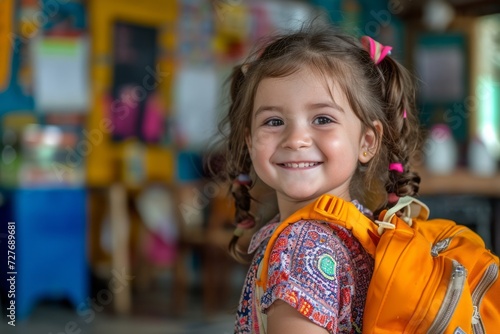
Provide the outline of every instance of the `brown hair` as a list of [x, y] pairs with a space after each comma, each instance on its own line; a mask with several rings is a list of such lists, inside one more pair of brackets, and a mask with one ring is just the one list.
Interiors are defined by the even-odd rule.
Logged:
[[[235, 67], [230, 78], [231, 82], [230, 90], [231, 102], [228, 113], [221, 123], [219, 128], [226, 130], [223, 149], [226, 160], [222, 175], [233, 182], [241, 174], [251, 174], [251, 162], [245, 140], [245, 135], [250, 129], [254, 98], [258, 86], [262, 79], [270, 77], [285, 77], [306, 66], [325, 77], [334, 76], [335, 81], [345, 93], [351, 107], [365, 129], [370, 128], [376, 133], [379, 144], [378, 153], [366, 164], [360, 164], [350, 186], [351, 196], [377, 211], [387, 206], [387, 193], [394, 193], [399, 196], [417, 195], [420, 179], [410, 168], [411, 158], [418, 148], [419, 140], [419, 129], [415, 103], [415, 88], [412, 77], [406, 69], [388, 55], [377, 66], [359, 41], [338, 31], [330, 26], [312, 26], [290, 34], [275, 37], [249, 57], [244, 64]], [[236, 201], [236, 224], [252, 216], [249, 212], [251, 199], [248, 187], [235, 187], [232, 191]], [[402, 173], [388, 170], [389, 163], [401, 163], [404, 169]], [[380, 121], [383, 128], [382, 137], [373, 125], [374, 120]], [[230, 249], [234, 256], [237, 236], [231, 242]]]

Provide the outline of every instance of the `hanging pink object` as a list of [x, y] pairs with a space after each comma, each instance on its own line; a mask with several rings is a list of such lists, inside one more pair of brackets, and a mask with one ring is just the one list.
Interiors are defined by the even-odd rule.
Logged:
[[144, 116], [142, 126], [142, 134], [145, 141], [150, 142], [157, 142], [160, 140], [164, 130], [164, 120], [163, 111], [157, 96], [153, 94], [147, 100], [144, 112]]

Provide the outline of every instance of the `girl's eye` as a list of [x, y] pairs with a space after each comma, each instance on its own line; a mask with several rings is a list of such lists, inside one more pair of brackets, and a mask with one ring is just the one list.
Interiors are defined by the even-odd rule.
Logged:
[[267, 120], [264, 124], [264, 125], [271, 126], [280, 126], [284, 124], [284, 122], [282, 120], [278, 119], [271, 119]]
[[328, 124], [334, 122], [335, 122], [332, 118], [324, 116], [320, 116], [315, 119], [313, 123], [317, 125], [321, 125]]

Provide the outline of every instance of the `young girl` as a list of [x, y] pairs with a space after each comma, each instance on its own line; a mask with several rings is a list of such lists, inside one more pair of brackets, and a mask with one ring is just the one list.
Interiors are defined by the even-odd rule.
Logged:
[[[345, 36], [330, 27], [313, 28], [275, 38], [242, 65], [235, 68], [231, 80], [231, 103], [228, 114], [222, 124], [229, 132], [226, 138], [226, 163], [224, 173], [232, 182], [232, 192], [235, 198], [237, 230], [229, 249], [239, 260], [249, 253], [253, 256], [239, 304], [234, 333], [361, 333], [363, 310], [374, 261], [346, 228], [329, 226], [320, 221], [302, 220], [285, 228], [274, 244], [269, 261], [268, 282], [261, 295], [255, 287], [268, 239], [280, 221], [326, 193], [351, 202], [365, 215], [372, 217], [369, 207], [376, 212], [386, 207], [398, 197], [417, 194], [420, 179], [410, 168], [410, 159], [418, 145], [418, 129], [414, 98], [415, 92], [409, 72], [390, 57], [390, 47], [381, 45], [369, 37], [363, 37], [361, 41]], [[251, 211], [251, 188], [258, 180], [274, 190], [280, 214], [255, 232], [248, 246], [238, 240], [243, 231], [253, 226], [256, 219]]]

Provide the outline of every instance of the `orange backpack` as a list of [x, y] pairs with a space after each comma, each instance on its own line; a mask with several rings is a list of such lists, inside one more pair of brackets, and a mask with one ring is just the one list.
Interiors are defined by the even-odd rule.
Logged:
[[294, 213], [279, 225], [269, 240], [257, 282], [258, 286], [266, 288], [269, 257], [273, 245], [281, 231], [289, 225], [301, 220], [318, 220], [340, 225], [350, 230], [374, 259], [374, 271], [369, 285], [363, 320], [363, 333], [495, 333], [500, 332], [500, 297], [499, 258], [486, 249], [483, 241], [475, 232], [450, 220], [440, 219], [428, 220], [429, 209], [423, 203], [411, 197], [402, 197], [392, 209], [380, 213], [379, 220], [372, 222], [351, 203], [330, 195], [323, 195], [314, 202]]

